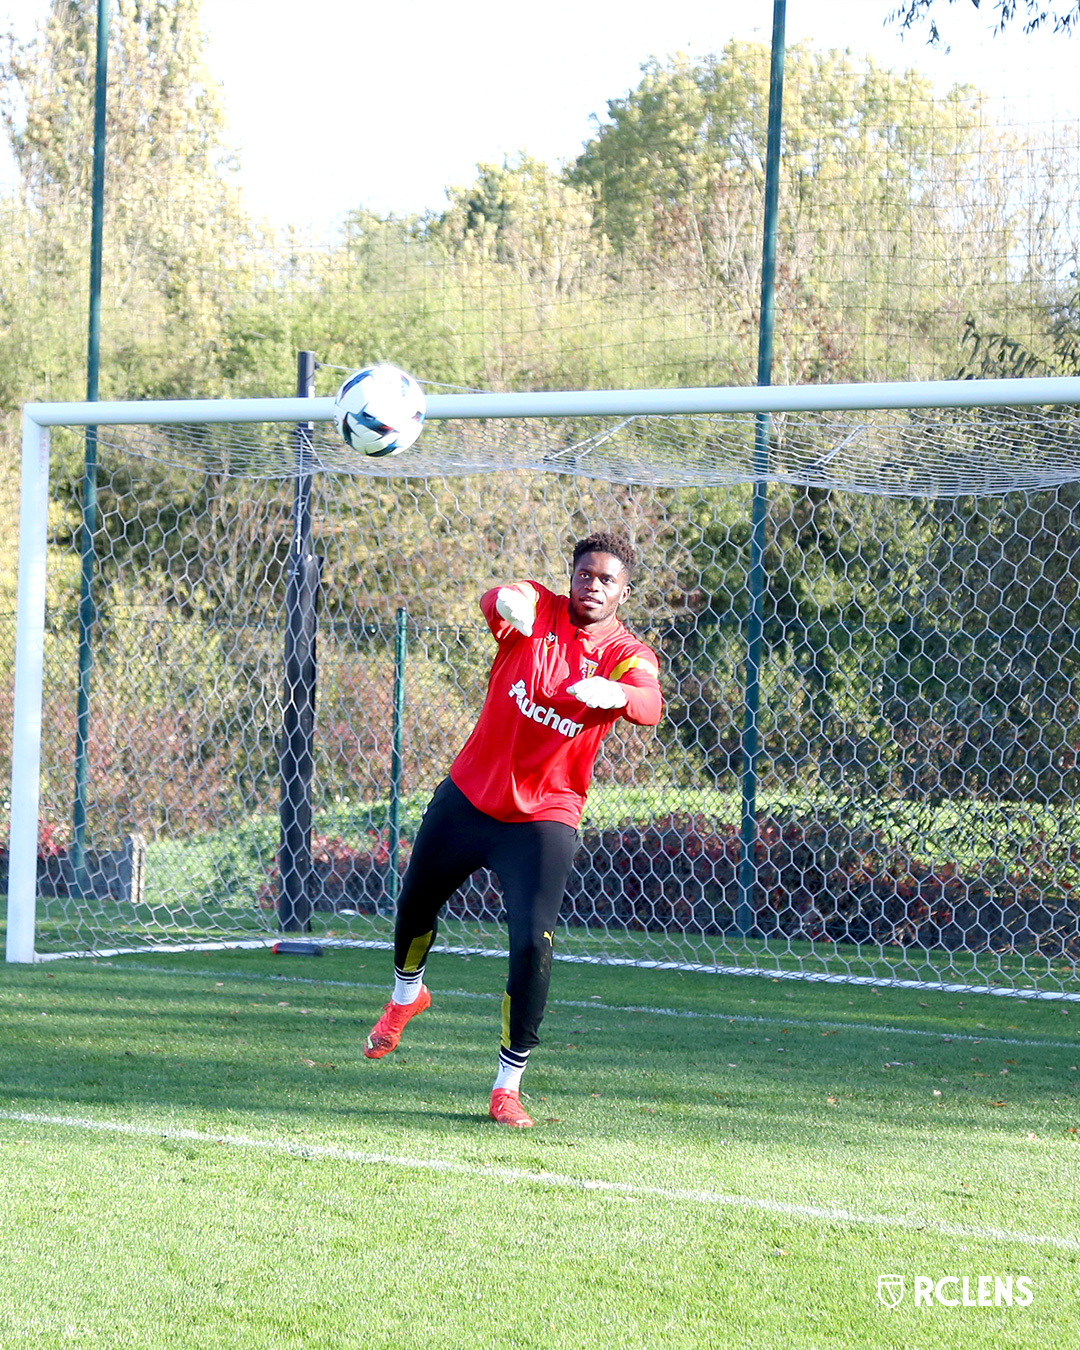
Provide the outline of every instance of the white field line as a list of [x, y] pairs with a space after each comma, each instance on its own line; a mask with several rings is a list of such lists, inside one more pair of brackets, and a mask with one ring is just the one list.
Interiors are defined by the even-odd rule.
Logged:
[[[557, 953], [553, 956], [556, 962], [606, 966], [624, 966], [651, 969], [845, 985], [908, 989], [1044, 1001], [1080, 1002], [1080, 992], [1053, 991], [966, 983], [950, 983], [880, 976], [866, 976], [773, 968], [711, 965], [697, 962], [657, 961]], [[34, 962], [73, 959], [106, 959], [118, 956], [195, 952], [268, 947], [281, 939], [278, 935], [257, 939], [216, 941], [53, 953], [35, 953]], [[392, 950], [393, 943], [382, 940], [319, 938], [319, 944], [326, 948], [348, 948]], [[507, 958], [507, 950], [485, 948], [451, 947], [438, 943], [430, 950], [452, 955]]]
[[383, 1153], [369, 1153], [277, 1139], [262, 1139], [241, 1135], [219, 1134], [179, 1127], [7, 1111], [0, 1111], [0, 1119], [16, 1123], [166, 1140], [178, 1140], [292, 1156], [306, 1160], [334, 1162], [363, 1167], [384, 1167], [438, 1174], [448, 1174], [501, 1183], [609, 1194], [634, 1199], [654, 1199], [673, 1204], [695, 1204], [711, 1208], [725, 1207], [776, 1214], [815, 1221], [901, 1229], [975, 1240], [990, 1240], [1080, 1253], [1080, 1239], [1052, 1234], [1033, 1234], [997, 1228], [959, 1225], [907, 1215], [860, 1214], [843, 1208], [790, 1203], [692, 1188], [670, 1188], [575, 1177], [559, 1173], [477, 1165], [434, 1158], [412, 1158]]
[[[640, 1005], [613, 1005], [594, 1000], [584, 1001], [549, 999], [548, 1006], [614, 1013], [750, 1024], [817, 1030], [847, 1030], [879, 1034], [915, 1036], [945, 1042], [953, 1041], [987, 1045], [994, 1044], [1035, 1048], [1059, 1048], [1075, 1051], [1080, 1050], [1080, 1033], [1075, 1041], [1041, 1040], [985, 1036], [956, 1032], [935, 1032], [930, 1030], [850, 1022], [780, 1018], [725, 1012], [701, 1012]], [[388, 982], [360, 982], [325, 980], [306, 977], [255, 973], [166, 968], [125, 963], [115, 969], [180, 976], [259, 982], [288, 983], [320, 987], [379, 991], [385, 995]], [[448, 997], [488, 1002], [501, 1000], [502, 994], [487, 994], [455, 989], [437, 989], [434, 993], [438, 998]]]

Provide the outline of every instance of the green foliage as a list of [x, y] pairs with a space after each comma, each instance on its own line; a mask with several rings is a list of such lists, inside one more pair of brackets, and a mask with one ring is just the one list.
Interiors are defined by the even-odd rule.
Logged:
[[[199, 0], [119, 0], [110, 27], [104, 272], [103, 391], [116, 397], [167, 396], [215, 388], [205, 372], [220, 344], [221, 315], [235, 290], [248, 291], [254, 282], [253, 258], [260, 244], [231, 181], [232, 161], [223, 147], [224, 115], [220, 95], [204, 64]], [[0, 390], [3, 407], [32, 392], [72, 397], [78, 391], [85, 323], [86, 257], [92, 155], [96, 5], [93, 0], [54, 0], [41, 29], [25, 47], [13, 43], [0, 69], [0, 114], [21, 176], [18, 194], [4, 205], [8, 249], [0, 266], [8, 317], [0, 338], [0, 367], [19, 383]]]
[[[1008, 31], [1010, 26], [1019, 17], [1023, 19], [1022, 32], [1027, 35], [1051, 23], [1053, 32], [1068, 35], [1080, 27], [1080, 3], [1064, 1], [1046, 6], [1043, 0], [1001, 0], [995, 0], [997, 19], [994, 33], [1000, 36]], [[888, 16], [890, 21], [898, 22], [902, 29], [914, 29], [923, 21], [926, 25], [927, 42], [935, 46], [942, 40], [937, 25], [937, 16], [944, 7], [940, 0], [898, 0], [896, 7]], [[979, 0], [971, 0], [977, 9]], [[957, 0], [944, 0], [951, 5]]]
[[[334, 240], [316, 244], [295, 230], [274, 234], [249, 220], [232, 178], [220, 96], [206, 73], [198, 0], [121, 0], [111, 31], [103, 387], [107, 396], [291, 393], [296, 349], [313, 348], [328, 368], [387, 358], [449, 385], [526, 388], [737, 383], [753, 377], [760, 268], [761, 205], [769, 56], [764, 44], [732, 42], [715, 58], [647, 62], [639, 86], [610, 106], [576, 163], [556, 169], [525, 155], [501, 165], [480, 164], [474, 182], [448, 189], [448, 208], [420, 219], [381, 218], [357, 209]], [[1067, 307], [1059, 284], [1075, 176], [1066, 151], [993, 127], [979, 93], [963, 86], [937, 96], [926, 77], [796, 45], [788, 51], [781, 197], [776, 378], [790, 381], [937, 375], [956, 369], [964, 314], [986, 331], [1023, 333], [1036, 348]], [[56, 0], [39, 34], [25, 46], [12, 45], [0, 69], [0, 112], [22, 176], [19, 191], [0, 205], [0, 406], [12, 406], [27, 394], [74, 396], [81, 385], [92, 95], [94, 0]]]
[[[786, 782], [806, 778], [808, 761], [815, 779], [833, 786], [869, 777], [876, 789], [886, 786], [896, 757], [892, 729], [878, 701], [882, 665], [893, 645], [886, 628], [894, 613], [906, 613], [917, 591], [913, 562], [928, 534], [911, 502], [775, 485], [770, 490], [766, 527], [764, 625], [766, 695], [762, 708], [763, 770], [767, 781]], [[750, 523], [749, 488], [737, 492], [703, 492], [680, 535], [687, 557], [684, 585], [689, 603], [686, 613], [676, 616], [664, 646], [676, 681], [671, 716], [682, 742], [716, 783], [730, 783], [740, 770], [745, 622], [749, 607], [748, 566]]]
[[[891, 72], [839, 52], [819, 53], [799, 44], [786, 51], [777, 287], [776, 378], [786, 383], [887, 378], [941, 367], [958, 335], [937, 316], [967, 303], [993, 312], [1007, 302], [1006, 264], [1020, 224], [1017, 206], [1004, 202], [1000, 156], [1012, 153], [1005, 134], [987, 127], [982, 98], [968, 86], [937, 96], [929, 79], [915, 71]], [[646, 63], [640, 85], [608, 106], [608, 115], [569, 172], [571, 181], [594, 195], [596, 229], [651, 276], [657, 291], [671, 284], [698, 288], [716, 325], [729, 333], [751, 326], [759, 304], [764, 164], [769, 82], [768, 48], [732, 40], [717, 58]], [[753, 378], [746, 348], [740, 365], [720, 372], [717, 383]]]
[[1080, 714], [1076, 694], [1080, 657], [1073, 639], [1080, 618], [1080, 539], [1075, 520], [1080, 497], [1075, 484], [1058, 488], [1014, 497], [1005, 512], [994, 512], [976, 498], [936, 503], [927, 512], [936, 527], [926, 565], [922, 613], [896, 618], [897, 652], [886, 673], [885, 698], [905, 753], [905, 776], [912, 791], [937, 801], [957, 792], [994, 795], [1003, 801], [1073, 801], [1080, 789]]

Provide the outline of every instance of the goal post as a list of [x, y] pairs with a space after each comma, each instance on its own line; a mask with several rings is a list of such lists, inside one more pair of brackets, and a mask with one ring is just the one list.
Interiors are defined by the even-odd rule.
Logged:
[[9, 962], [33, 962], [35, 953], [36, 885], [40, 773], [49, 488], [49, 424], [37, 421], [28, 410], [23, 416], [15, 669], [13, 706], [9, 862], [6, 957]]
[[[1071, 735], [1080, 751], [1080, 659], [1052, 662], [1003, 617], [1008, 606], [1037, 586], [1028, 558], [1055, 518], [1053, 498], [1080, 482], [1080, 378], [825, 386], [431, 394], [420, 444], [394, 460], [365, 461], [325, 433], [312, 452], [328, 526], [333, 687], [320, 695], [320, 898], [330, 941], [387, 942], [387, 825], [407, 854], [408, 818], [471, 724], [484, 660], [469, 596], [505, 562], [555, 584], [567, 539], [603, 525], [623, 526], [645, 547], [644, 594], [627, 621], [662, 649], [670, 713], [656, 746], [612, 736], [583, 827], [583, 851], [564, 923], [566, 957], [861, 978], [889, 977], [1066, 990], [1080, 956], [1080, 924], [1072, 898]], [[280, 683], [280, 647], [264, 630], [280, 586], [282, 504], [273, 487], [296, 477], [291, 426], [332, 421], [331, 398], [28, 404], [24, 410], [7, 925], [8, 961], [143, 945], [272, 941], [273, 912], [258, 913], [255, 891], [274, 865], [265, 787]], [[46, 733], [57, 756], [66, 712], [45, 718], [50, 641], [60, 670], [63, 597], [62, 547], [50, 537], [50, 432], [97, 425], [103, 457], [115, 456], [114, 514], [102, 529], [116, 626], [109, 641], [112, 744], [98, 747], [98, 817], [114, 855], [146, 833], [157, 890], [145, 903], [120, 886], [80, 908], [56, 863], [46, 948], [39, 939], [41, 786]], [[739, 884], [740, 650], [746, 611], [745, 565], [755, 418], [772, 418], [766, 478], [779, 495], [767, 522], [769, 583], [762, 732], [766, 748], [749, 887]], [[452, 914], [445, 941], [460, 950], [496, 947], [498, 902], [481, 879]], [[194, 742], [156, 803], [144, 783], [184, 739]], [[1002, 631], [1014, 667], [1035, 668], [1016, 697], [990, 650]], [[1057, 641], [1071, 620], [1045, 585], [1031, 629], [1053, 615]], [[239, 594], [254, 617], [241, 640], [221, 616]], [[154, 669], [153, 637], [161, 688], [139, 691], [138, 661]], [[242, 684], [250, 693], [218, 716], [211, 705]], [[399, 703], [410, 704], [403, 788]], [[208, 620], [218, 572], [234, 587]], [[371, 747], [394, 771], [368, 772], [363, 757]], [[137, 722], [138, 744], [120, 745], [126, 714]], [[229, 495], [239, 483], [262, 485], [244, 502]], [[410, 676], [398, 669], [408, 621]], [[1012, 592], [998, 574], [1029, 568]], [[195, 737], [193, 702], [208, 723]], [[139, 486], [145, 468], [160, 502]]]

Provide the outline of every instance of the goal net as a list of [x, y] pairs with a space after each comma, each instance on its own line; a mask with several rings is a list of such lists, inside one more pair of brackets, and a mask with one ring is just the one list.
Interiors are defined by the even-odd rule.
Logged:
[[[285, 621], [297, 480], [296, 421], [315, 426], [303, 458], [318, 582], [304, 908], [285, 925], [324, 942], [390, 944], [394, 898], [423, 805], [467, 735], [482, 701], [492, 649], [476, 600], [489, 585], [529, 577], [562, 590], [572, 541], [600, 527], [627, 532], [640, 552], [640, 576], [621, 616], [661, 656], [666, 715], [656, 730], [617, 726], [598, 763], [556, 944], [560, 957], [842, 979], [897, 979], [1007, 991], [1075, 992], [1080, 948], [1080, 435], [1080, 380], [1061, 379], [813, 388], [433, 396], [419, 446], [395, 459], [364, 460], [334, 436], [328, 399], [30, 406], [25, 411], [17, 653], [0, 654], [14, 696], [7, 958], [269, 941], [280, 935]], [[449, 903], [439, 940], [446, 950], [496, 952], [504, 945], [498, 884], [480, 872]], [[93, 547], [80, 558], [84, 426], [98, 425]]]

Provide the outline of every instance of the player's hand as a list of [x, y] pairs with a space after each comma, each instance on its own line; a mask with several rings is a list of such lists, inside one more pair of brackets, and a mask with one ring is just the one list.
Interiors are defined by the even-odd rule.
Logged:
[[574, 696], [590, 708], [608, 709], [623, 708], [627, 702], [626, 690], [617, 682], [597, 675], [580, 680], [567, 688], [567, 692]]
[[500, 616], [526, 637], [531, 636], [536, 614], [536, 599], [510, 587], [503, 587], [497, 592], [496, 609]]

